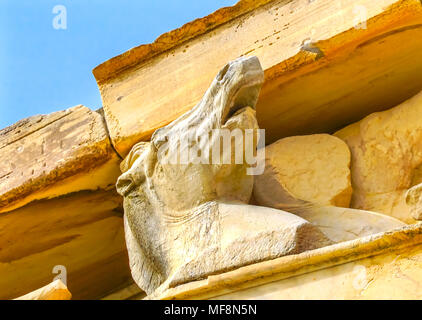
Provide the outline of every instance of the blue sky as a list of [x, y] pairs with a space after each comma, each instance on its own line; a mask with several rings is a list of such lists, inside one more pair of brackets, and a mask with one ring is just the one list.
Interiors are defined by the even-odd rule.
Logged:
[[[204, 16], [221, 7], [233, 5], [237, 0], [59, 0], [0, 0], [0, 128], [4, 128], [23, 118], [37, 114], [44, 114], [64, 109], [79, 104], [83, 104], [93, 109], [101, 108], [101, 98], [92, 71], [95, 66], [135, 46], [154, 41], [160, 34], [178, 27], [196, 18]], [[54, 13], [53, 8], [58, 5], [62, 5], [67, 9], [67, 30], [56, 30], [53, 26]]]

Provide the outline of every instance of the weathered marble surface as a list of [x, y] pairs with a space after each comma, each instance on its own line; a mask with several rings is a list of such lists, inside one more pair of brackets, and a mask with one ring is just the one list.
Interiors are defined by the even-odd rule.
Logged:
[[257, 204], [294, 213], [317, 226], [331, 241], [338, 242], [350, 240], [404, 226], [403, 222], [382, 214], [362, 210], [348, 209], [352, 193], [350, 178], [350, 152], [347, 144], [338, 138], [325, 134], [299, 136], [285, 138], [278, 141], [265, 148], [265, 173], [255, 177], [254, 190], [254, 196]]
[[403, 227], [407, 224], [397, 219], [380, 213], [355, 209], [330, 206], [305, 206], [305, 207], [291, 211], [310, 222], [321, 230], [328, 238], [334, 242], [341, 242], [360, 238], [371, 235], [389, 231]]
[[270, 145], [265, 148], [265, 170], [263, 174], [255, 176], [254, 191], [254, 197], [260, 205], [288, 210], [288, 206], [294, 206], [295, 200], [309, 202], [319, 205], [349, 207], [352, 191], [350, 176], [350, 152], [348, 146], [340, 139], [327, 134], [318, 134], [305, 136], [295, 136], [282, 139]]
[[[218, 71], [229, 61], [241, 56], [255, 55], [259, 58], [265, 71], [266, 80], [257, 105], [259, 127], [267, 129], [267, 142], [273, 142], [283, 137], [311, 133], [330, 132], [359, 119], [373, 112], [393, 107], [422, 88], [422, 57], [419, 53], [422, 49], [421, 35], [422, 7], [419, 0], [366, 0], [342, 1], [322, 0], [315, 1], [300, 0], [241, 0], [236, 6], [222, 9], [208, 16], [194, 21], [159, 37], [155, 42], [134, 48], [101, 64], [93, 71], [100, 90], [112, 141], [116, 149], [122, 156], [126, 156], [135, 143], [142, 141], [147, 141], [155, 130], [172, 121], [196, 105]], [[366, 8], [366, 29], [356, 30], [356, 9], [359, 5]]]
[[58, 266], [66, 267], [67, 285], [74, 299], [99, 299], [116, 288], [130, 283], [131, 279], [124, 234], [122, 214], [122, 199], [114, 190], [106, 191], [99, 191], [92, 192], [84, 191], [53, 199], [37, 201], [7, 213], [0, 214], [0, 299], [13, 299], [39, 288], [51, 282], [58, 274], [53, 273], [53, 267]]
[[72, 296], [65, 284], [60, 280], [56, 280], [48, 285], [41, 288], [25, 295], [15, 299], [16, 300], [70, 300]]
[[112, 148], [102, 114], [80, 105], [71, 108], [46, 115], [39, 115], [24, 119], [11, 126], [0, 131], [0, 212], [10, 211], [35, 200], [57, 197], [82, 190], [93, 190], [109, 188], [114, 185], [119, 173], [119, 158]]
[[93, 111], [86, 107], [81, 105], [50, 114], [30, 117], [0, 131], [0, 299], [13, 299], [50, 283], [56, 275], [52, 273], [54, 266], [65, 266], [67, 270], [67, 284], [75, 299], [96, 299], [102, 297], [117, 287], [130, 283], [130, 273], [124, 238], [122, 211], [122, 199], [115, 191], [115, 183], [120, 173], [119, 165], [121, 160], [111, 146], [104, 119], [100, 111]]
[[405, 194], [406, 199], [406, 203], [410, 208], [410, 212], [413, 218], [417, 220], [422, 220], [422, 196], [421, 198], [422, 192], [422, 184], [419, 184], [409, 189]]
[[216, 300], [254, 300], [258, 299], [279, 300], [372, 300], [422, 300], [422, 292], [420, 288], [422, 284], [422, 244], [413, 247], [386, 253], [380, 255], [359, 260], [286, 279], [265, 284], [252, 288], [241, 290], [212, 298]]
[[422, 182], [422, 91], [420, 93], [396, 107], [386, 111], [372, 114], [360, 121], [338, 131], [335, 135], [343, 140], [349, 145], [352, 155], [352, 177], [353, 195], [351, 204], [353, 208], [375, 211], [390, 215], [408, 223], [415, 223], [415, 218], [411, 213], [411, 209], [406, 203], [406, 193], [408, 189]]
[[[172, 147], [179, 146], [183, 153], [187, 151], [180, 143], [179, 137], [189, 137], [189, 148], [202, 144], [202, 137], [214, 129], [239, 129], [243, 132], [258, 128], [254, 108], [264, 76], [258, 58], [252, 57], [235, 60], [222, 69], [198, 105], [193, 109], [167, 126], [155, 132], [150, 143], [136, 145], [122, 165], [124, 173], [117, 182], [118, 191], [124, 198], [124, 215], [126, 239], [133, 278], [138, 285], [149, 294], [183, 283], [204, 278], [208, 275], [233, 269], [245, 265], [323, 246], [331, 243], [319, 230], [304, 219], [283, 211], [248, 205], [253, 186], [253, 176], [246, 174], [250, 165], [243, 159], [240, 164], [191, 163], [185, 164], [167, 163]], [[255, 151], [257, 139], [247, 146]], [[230, 150], [232, 160], [235, 150]]]
[[[252, 53], [261, 56], [266, 73], [266, 86], [258, 105], [261, 123], [270, 131], [272, 140], [287, 135], [331, 130], [381, 108], [388, 108], [421, 87], [421, 4], [419, 0], [360, 1], [369, 8], [368, 31], [355, 32], [348, 16], [356, 3], [347, 4], [340, 13], [334, 6], [321, 6], [319, 2], [295, 1], [286, 5], [284, 0], [276, 1], [249, 14], [245, 14], [269, 2], [245, 0], [234, 8], [226, 8], [204, 19], [199, 19], [158, 39], [154, 44], [140, 47], [111, 60], [95, 72], [104, 98], [112, 138], [121, 154], [126, 154], [137, 140], [147, 139], [154, 130], [166, 124], [196, 104], [218, 68], [231, 58]], [[118, 158], [111, 148], [100, 115], [83, 107], [78, 107], [44, 117], [32, 117], [0, 132], [0, 159], [3, 163], [0, 173], [0, 228], [3, 244], [14, 243], [1, 252], [0, 269], [9, 276], [1, 278], [2, 296], [9, 296], [19, 290], [38, 287], [52, 276], [44, 264], [67, 261], [74, 271], [75, 291], [78, 297], [92, 298], [121, 285], [127, 277], [126, 254], [122, 246], [120, 204], [112, 193], [104, 195], [106, 189], [115, 182]], [[401, 203], [405, 200], [413, 219], [420, 217], [418, 185], [404, 192]], [[314, 221], [322, 228], [328, 220], [337, 223], [335, 231], [341, 230], [344, 221], [333, 219], [320, 210]], [[309, 48], [301, 41], [308, 36], [311, 19], [317, 41]], [[351, 235], [365, 225], [348, 222], [345, 229]], [[353, 215], [362, 211], [346, 210]], [[97, 190], [91, 194], [80, 191]], [[194, 67], [200, 64], [201, 73]], [[25, 286], [17, 287], [23, 281]]]
[[400, 299], [420, 299], [422, 251], [422, 223], [407, 226], [392, 231], [369, 236], [294, 255], [284, 257], [247, 266], [222, 274], [212, 275], [203, 280], [189, 283], [172, 288], [159, 296], [147, 297], [168, 300], [205, 299], [215, 298], [220, 299]]

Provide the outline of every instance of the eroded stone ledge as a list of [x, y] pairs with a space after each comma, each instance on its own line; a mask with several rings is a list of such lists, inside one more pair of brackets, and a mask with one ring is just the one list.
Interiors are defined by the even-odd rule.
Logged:
[[39, 199], [50, 198], [82, 190], [95, 190], [99, 188], [105, 189], [113, 186], [119, 173], [119, 158], [111, 146], [102, 116], [98, 113], [80, 105], [72, 108], [47, 115], [34, 116], [20, 121], [13, 125], [0, 131], [0, 161], [2, 165], [0, 169], [0, 212], [10, 211], [31, 201]]
[[[270, 143], [287, 136], [316, 133], [330, 133], [373, 112], [393, 107], [422, 89], [422, 61], [420, 56], [421, 44], [422, 6], [419, 0], [362, 0], [351, 2], [336, 2], [338, 6], [331, 5], [329, 0], [319, 1], [295, 0], [290, 2], [282, 1], [270, 1], [257, 7], [251, 2], [239, 2], [253, 10], [240, 16], [232, 15], [225, 16], [230, 9], [221, 11], [221, 18], [226, 22], [222, 24], [215, 23], [212, 30], [207, 29], [207, 21], [220, 15], [203, 18], [164, 36], [168, 41], [161, 41], [134, 49], [101, 65], [94, 70], [102, 96], [105, 114], [113, 144], [121, 156], [125, 156], [136, 142], [148, 140], [155, 130], [166, 125], [191, 108], [198, 102], [214, 76], [225, 63], [238, 57], [254, 55], [260, 59], [266, 78], [257, 106], [257, 116], [260, 127], [267, 130], [267, 142]], [[354, 11], [355, 6], [364, 6], [367, 10], [366, 29], [355, 28]]]

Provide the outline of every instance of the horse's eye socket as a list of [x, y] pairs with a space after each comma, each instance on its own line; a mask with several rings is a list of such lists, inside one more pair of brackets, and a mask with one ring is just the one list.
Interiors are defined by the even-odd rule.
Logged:
[[116, 189], [117, 187], [117, 191], [121, 196], [125, 196], [131, 192], [135, 186], [135, 184], [132, 178], [129, 174], [124, 174], [117, 180]]

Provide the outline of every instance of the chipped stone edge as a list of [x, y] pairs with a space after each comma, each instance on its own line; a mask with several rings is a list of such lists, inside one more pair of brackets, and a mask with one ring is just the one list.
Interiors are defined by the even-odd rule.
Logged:
[[[27, 200], [33, 194], [45, 192], [58, 183], [66, 182], [70, 179], [79, 177], [81, 174], [89, 172], [93, 170], [105, 168], [107, 164], [115, 158], [121, 160], [120, 156], [114, 148], [110, 136], [107, 123], [101, 108], [98, 110], [93, 110], [81, 104], [64, 110], [58, 111], [53, 113], [61, 112], [64, 114], [53, 121], [48, 122], [36, 130], [44, 129], [53, 123], [61, 120], [79, 108], [85, 108], [91, 112], [92, 116], [100, 123], [104, 130], [105, 139], [92, 146], [86, 146], [77, 152], [71, 160], [66, 161], [62, 167], [54, 169], [46, 175], [33, 180], [27, 180], [22, 184], [5, 192], [0, 194], [0, 213], [10, 212], [35, 200], [41, 200], [49, 197], [45, 197]], [[15, 125], [16, 123], [1, 130], [7, 130]], [[9, 141], [10, 145], [17, 141]], [[20, 120], [24, 121], [32, 117]]]
[[71, 292], [69, 291], [67, 287], [62, 281], [58, 279], [51, 283], [39, 289], [25, 295], [12, 300], [71, 300], [72, 296]]
[[[221, 8], [214, 12], [202, 18], [199, 18], [187, 23], [181, 27], [163, 34], [156, 39], [153, 43], [141, 45], [133, 48], [123, 53], [104, 62], [93, 69], [93, 73], [98, 83], [102, 83], [117, 74], [131, 67], [173, 48], [177, 47], [185, 42], [208, 32], [228, 22], [252, 11], [258, 8], [276, 0], [241, 0], [233, 6]], [[291, 1], [286, 0], [287, 3]]]

